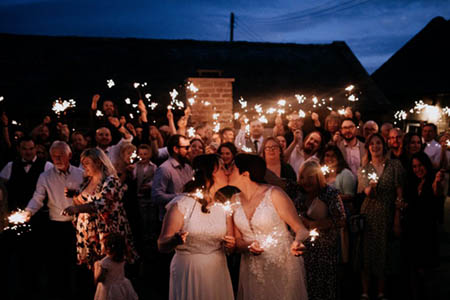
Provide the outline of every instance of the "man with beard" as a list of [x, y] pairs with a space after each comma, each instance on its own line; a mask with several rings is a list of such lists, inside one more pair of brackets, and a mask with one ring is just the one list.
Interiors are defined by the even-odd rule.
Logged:
[[400, 159], [401, 156], [403, 151], [403, 133], [401, 129], [397, 128], [394, 128], [389, 131], [388, 142], [388, 146], [390, 150], [391, 158], [394, 159]]
[[161, 221], [163, 219], [165, 212], [165, 206], [175, 197], [182, 192], [185, 184], [192, 179], [193, 171], [191, 167], [188, 163], [188, 156], [190, 145], [189, 140], [183, 135], [176, 134], [170, 137], [167, 144], [167, 148], [170, 156], [168, 160], [161, 164], [156, 171], [153, 181], [152, 190], [152, 202], [160, 206], [160, 212], [159, 216]]
[[111, 133], [113, 142], [116, 143], [121, 139], [120, 127], [115, 121], [118, 117], [117, 110], [115, 105], [113, 101], [108, 99], [103, 100], [101, 112], [102, 114], [101, 116], [97, 116], [97, 112], [98, 102], [100, 99], [100, 94], [95, 94], [92, 99], [90, 114], [90, 124], [91, 128], [97, 129], [103, 127], [105, 127], [109, 129]]
[[352, 119], [348, 118], [342, 121], [340, 131], [342, 139], [337, 145], [341, 151], [345, 159], [354, 175], [357, 176], [358, 170], [362, 164], [362, 160], [365, 154], [365, 150], [364, 143], [358, 140], [356, 136], [357, 130], [356, 125]]
[[[194, 173], [191, 167], [188, 163], [188, 156], [190, 145], [189, 141], [184, 135], [175, 134], [168, 139], [167, 148], [170, 156], [166, 161], [159, 166], [155, 173], [153, 180], [151, 195], [152, 202], [154, 206], [159, 206], [159, 218], [161, 222], [165, 214], [165, 205], [182, 192], [186, 183], [192, 179]], [[160, 296], [159, 298], [164, 299], [168, 299], [170, 269], [170, 265], [172, 254], [167, 254], [159, 253], [157, 257], [156, 264], [151, 266], [152, 280], [151, 279], [152, 289]], [[163, 223], [159, 223], [159, 233]]]
[[[126, 130], [124, 126], [120, 125], [118, 130], [123, 134], [123, 138], [115, 145], [111, 145], [112, 141], [112, 137], [111, 132], [108, 128], [102, 127], [96, 130], [95, 140], [98, 148], [104, 151], [114, 165], [117, 160], [118, 160], [121, 146], [125, 143], [132, 143], [133, 136]], [[120, 124], [116, 117], [114, 119]]]
[[288, 162], [293, 168], [296, 173], [298, 180], [298, 173], [303, 163], [310, 159], [319, 159], [316, 155], [322, 145], [323, 139], [321, 133], [318, 131], [314, 131], [308, 134], [302, 144], [302, 131], [297, 129], [294, 133], [294, 140], [286, 150], [284, 154], [288, 161]]

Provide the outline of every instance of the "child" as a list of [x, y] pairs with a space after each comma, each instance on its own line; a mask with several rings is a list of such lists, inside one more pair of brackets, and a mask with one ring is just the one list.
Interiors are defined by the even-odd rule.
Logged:
[[138, 297], [132, 286], [131, 282], [125, 277], [124, 270], [126, 246], [124, 237], [116, 233], [112, 233], [105, 238], [103, 246], [107, 256], [101, 260], [94, 263], [94, 280], [97, 285], [97, 289], [95, 295], [94, 300], [112, 300], [116, 299], [127, 300], [137, 300]]

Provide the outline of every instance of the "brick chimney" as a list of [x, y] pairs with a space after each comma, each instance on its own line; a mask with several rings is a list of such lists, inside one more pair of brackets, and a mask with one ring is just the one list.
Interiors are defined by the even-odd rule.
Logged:
[[[234, 78], [223, 78], [201, 77], [189, 77], [186, 81], [193, 83], [198, 90], [196, 93], [186, 88], [186, 103], [189, 103], [189, 98], [195, 98], [195, 103], [191, 106], [192, 108], [191, 123], [195, 126], [204, 122], [208, 123], [213, 128], [213, 114], [216, 113], [220, 114], [217, 121], [221, 124], [220, 128], [229, 127], [233, 127], [233, 98], [232, 85], [235, 80]], [[209, 103], [209, 105], [205, 105], [205, 103]]]

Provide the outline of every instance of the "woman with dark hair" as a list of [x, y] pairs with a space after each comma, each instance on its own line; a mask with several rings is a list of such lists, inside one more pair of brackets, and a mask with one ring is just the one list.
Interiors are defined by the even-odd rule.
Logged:
[[188, 157], [191, 163], [192, 163], [193, 159], [198, 156], [204, 154], [205, 154], [205, 147], [204, 143], [201, 139], [197, 138], [195, 138], [190, 141], [190, 152], [188, 153]]
[[235, 157], [237, 153], [237, 149], [235, 145], [231, 142], [227, 142], [220, 145], [217, 151], [217, 154], [219, 154], [224, 164], [225, 170], [229, 170], [233, 164], [234, 160]]
[[[439, 195], [442, 195], [442, 183], [443, 175], [441, 172], [435, 173], [428, 155], [422, 152], [419, 152], [412, 155], [409, 168], [409, 177], [412, 188], [405, 190], [405, 198], [408, 204], [404, 221], [406, 246], [409, 265], [411, 268], [411, 288], [413, 295], [413, 299], [426, 299], [424, 288], [425, 272], [439, 264], [438, 230]], [[418, 238], [426, 247], [417, 248], [417, 244]]]
[[308, 241], [305, 244], [308, 250], [304, 255], [307, 283], [308, 297], [312, 300], [337, 299], [337, 274], [338, 240], [341, 228], [345, 223], [345, 214], [342, 202], [336, 189], [327, 184], [326, 180], [318, 162], [311, 160], [304, 163], [300, 169], [299, 174], [299, 182], [300, 190], [294, 202], [301, 217], [302, 223], [310, 230], [317, 229], [320, 236], [313, 244]]
[[186, 184], [184, 189], [185, 193], [176, 197], [166, 206], [167, 212], [163, 221], [163, 226], [158, 241], [158, 247], [161, 252], [176, 251], [171, 263], [169, 299], [234, 299], [230, 276], [227, 268], [224, 248], [229, 251], [233, 249], [235, 245], [231, 216], [228, 211], [227, 207], [220, 203], [215, 201], [214, 194], [221, 188], [227, 184], [227, 178], [225, 174], [219, 157], [214, 154], [196, 156], [193, 162], [193, 167], [195, 171], [194, 179]]
[[[240, 203], [234, 211], [233, 220], [235, 225], [236, 247], [242, 253], [239, 280], [238, 299], [307, 299], [307, 295], [304, 277], [303, 257], [298, 257], [302, 252], [303, 247], [302, 242], [308, 236], [308, 232], [301, 221], [290, 198], [279, 188], [264, 184], [264, 176], [266, 168], [264, 160], [259, 156], [248, 154], [238, 154], [235, 159], [235, 168], [229, 178], [229, 184], [235, 186], [242, 191], [233, 198]], [[294, 240], [288, 229], [287, 224], [295, 233]]]
[[375, 133], [368, 137], [365, 146], [368, 155], [358, 173], [358, 192], [366, 195], [361, 207], [361, 214], [366, 214], [366, 225], [364, 230], [357, 240], [355, 258], [356, 267], [361, 271], [362, 291], [361, 299], [368, 299], [368, 295], [371, 276], [375, 276], [378, 282], [378, 299], [385, 299], [384, 293], [385, 289], [384, 281], [386, 276], [392, 268], [392, 256], [396, 250], [393, 236], [400, 236], [401, 229], [400, 224], [400, 210], [403, 206], [403, 192], [404, 170], [399, 160], [389, 159], [387, 154], [388, 150], [384, 139], [381, 134]]
[[412, 132], [408, 132], [405, 136], [404, 134], [403, 143], [403, 149], [402, 154], [400, 158], [400, 160], [404, 168], [404, 169], [409, 171], [411, 159], [414, 154], [421, 152], [423, 152], [424, 146], [423, 144], [421, 135], [418, 133]]

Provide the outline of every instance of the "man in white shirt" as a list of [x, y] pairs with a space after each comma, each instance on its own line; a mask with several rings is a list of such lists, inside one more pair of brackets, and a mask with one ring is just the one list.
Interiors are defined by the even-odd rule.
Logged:
[[73, 205], [73, 198], [65, 195], [65, 189], [74, 190], [78, 191], [83, 179], [83, 171], [69, 164], [72, 153], [70, 147], [64, 141], [55, 141], [50, 148], [50, 153], [54, 167], [42, 173], [39, 177], [33, 196], [25, 209], [29, 218], [42, 208], [44, 204], [44, 200], [48, 199], [47, 205], [49, 209], [49, 215], [50, 221], [47, 229], [47, 233], [49, 237], [47, 248], [50, 254], [48, 264], [50, 292], [57, 296], [61, 297], [71, 294], [71, 281], [72, 271], [75, 265], [76, 259], [76, 239], [75, 230], [72, 223], [74, 217], [63, 216], [61, 213], [64, 208]]
[[322, 145], [323, 139], [321, 134], [317, 131], [312, 132], [307, 135], [304, 141], [302, 139], [302, 134], [300, 130], [297, 130], [294, 134], [294, 139], [290, 146], [286, 149], [285, 154], [288, 160], [288, 162], [292, 167], [296, 173], [298, 180], [299, 171], [304, 162], [311, 159], [319, 159], [316, 155]]
[[357, 128], [353, 120], [349, 118], [342, 120], [340, 132], [343, 139], [336, 145], [341, 151], [353, 174], [357, 176], [358, 169], [360, 168], [365, 152], [364, 144], [356, 138]]
[[441, 146], [435, 139], [437, 135], [437, 128], [435, 124], [430, 123], [423, 125], [422, 132], [422, 136], [425, 146], [424, 151], [429, 157], [433, 165], [433, 168], [438, 169], [441, 161], [441, 154], [442, 150]]

